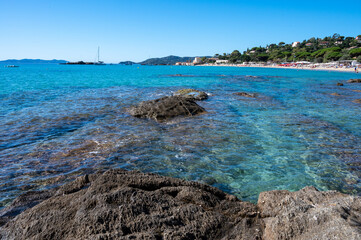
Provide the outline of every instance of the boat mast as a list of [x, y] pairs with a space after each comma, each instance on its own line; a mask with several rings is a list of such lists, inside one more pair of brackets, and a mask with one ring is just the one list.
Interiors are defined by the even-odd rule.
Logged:
[[98, 63], [99, 61], [99, 49], [100, 47], [98, 45]]

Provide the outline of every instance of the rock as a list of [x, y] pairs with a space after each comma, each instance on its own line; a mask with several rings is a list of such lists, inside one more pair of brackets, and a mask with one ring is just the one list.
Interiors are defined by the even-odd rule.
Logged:
[[207, 99], [208, 97], [207, 93], [198, 90], [192, 89], [182, 89], [175, 92], [174, 96], [181, 96], [183, 97], [192, 99], [198, 101]]
[[255, 98], [257, 97], [257, 94], [253, 93], [240, 92], [237, 92], [233, 94], [235, 95], [244, 97]]
[[361, 99], [357, 99], [352, 102], [356, 103], [361, 103]]
[[[0, 227], [0, 239], [7, 239], [248, 239], [296, 239], [300, 240], [317, 239], [361, 239], [361, 197], [343, 194], [336, 191], [319, 192], [315, 187], [307, 187], [296, 192], [280, 190], [265, 192], [261, 193], [257, 205], [250, 203], [239, 201], [235, 196], [229, 195], [216, 188], [200, 183], [156, 175], [118, 169], [105, 172], [82, 176], [58, 189], [49, 191], [47, 196], [44, 192], [39, 192], [39, 198], [34, 191], [29, 198], [19, 197], [31, 201], [37, 198], [40, 203], [24, 211], [11, 220], [7, 219], [6, 224]], [[21, 201], [17, 199], [11, 204], [19, 207], [22, 203], [27, 205], [26, 201]]]
[[62, 187], [50, 198], [20, 214], [0, 229], [0, 239], [261, 239], [262, 233], [262, 221], [258, 218], [257, 207], [253, 204], [239, 201], [236, 197], [227, 194], [215, 188], [203, 184], [150, 174], [126, 171], [117, 169], [84, 177]]
[[332, 93], [329, 95], [338, 96], [342, 96], [340, 94], [336, 93]]
[[132, 116], [140, 118], [151, 118], [160, 121], [166, 120], [174, 117], [181, 116], [191, 116], [206, 112], [205, 109], [198, 105], [194, 100], [190, 98], [186, 98], [178, 96], [167, 96], [159, 99], [141, 102], [138, 106], [135, 106], [128, 109], [128, 111]]
[[167, 77], [197, 77], [195, 75], [191, 75], [177, 74], [172, 74], [170, 75], [164, 75]]
[[361, 83], [361, 79], [351, 79], [346, 82], [350, 83]]
[[337, 83], [337, 86], [344, 86], [344, 84], [342, 83]]
[[335, 191], [320, 192], [315, 187], [307, 187], [297, 192], [281, 191], [272, 191], [260, 193], [258, 204], [264, 223], [264, 227], [263, 239], [296, 239], [300, 240], [317, 239], [361, 239], [361, 234], [360, 230], [361, 222], [361, 197], [345, 195]]
[[253, 78], [258, 78], [260, 76], [247, 75], [244, 77]]
[[14, 200], [11, 205], [5, 208], [0, 211], [0, 227], [13, 218], [17, 215], [29, 208], [30, 208], [49, 198], [54, 194], [55, 190], [54, 188], [53, 190], [45, 191], [30, 191], [24, 194], [23, 194]]
[[351, 91], [357, 92], [361, 92], [361, 90], [353, 90]]

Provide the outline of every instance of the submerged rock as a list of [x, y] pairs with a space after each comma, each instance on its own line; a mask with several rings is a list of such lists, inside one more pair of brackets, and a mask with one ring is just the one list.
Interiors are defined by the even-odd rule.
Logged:
[[179, 96], [192, 99], [198, 101], [207, 99], [208, 97], [207, 93], [205, 92], [193, 89], [181, 89], [174, 93], [175, 96]]
[[170, 75], [165, 75], [168, 77], [197, 77], [195, 75], [191, 75], [179, 74], [172, 74]]
[[174, 117], [181, 116], [191, 116], [206, 112], [205, 109], [200, 106], [192, 99], [179, 96], [167, 96], [159, 99], [141, 102], [138, 106], [135, 106], [128, 109], [128, 111], [132, 116], [140, 118], [151, 118], [160, 121], [169, 119]]
[[255, 98], [257, 97], [257, 94], [253, 93], [240, 92], [237, 92], [233, 94], [235, 95], [244, 97]]
[[344, 84], [342, 83], [337, 83], [337, 86], [344, 86]]
[[336, 93], [332, 93], [329, 95], [338, 96], [342, 96], [340, 94]]
[[321, 192], [313, 187], [308, 187], [296, 192], [283, 191], [279, 190], [260, 193], [258, 205], [240, 201], [236, 197], [227, 194], [218, 189], [199, 183], [157, 175], [117, 169], [99, 173], [83, 176], [55, 191], [49, 191], [50, 196], [46, 196], [42, 202], [23, 212], [0, 228], [0, 239], [7, 239], [248, 239], [349, 239], [361, 239], [360, 227], [361, 223], [361, 197], [351, 196], [334, 191]]
[[361, 99], [357, 99], [352, 102], [356, 103], [361, 103]]
[[351, 79], [346, 82], [350, 83], [361, 83], [361, 79]]

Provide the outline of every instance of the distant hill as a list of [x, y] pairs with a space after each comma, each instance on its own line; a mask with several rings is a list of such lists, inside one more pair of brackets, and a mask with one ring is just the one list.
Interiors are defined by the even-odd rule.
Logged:
[[119, 62], [120, 65], [132, 65], [137, 64], [137, 63], [130, 61], [122, 61], [124, 62]]
[[146, 65], [173, 65], [177, 62], [182, 62], [193, 61], [195, 57], [184, 57], [174, 56], [173, 55], [169, 56], [160, 58], [151, 58], [139, 63], [139, 64]]
[[54, 64], [65, 63], [69, 61], [63, 60], [55, 60], [57, 59], [51, 60], [33, 59], [23, 59], [19, 60], [13, 59], [7, 59], [9, 60], [0, 61], [0, 64], [12, 64], [16, 65], [17, 64]]

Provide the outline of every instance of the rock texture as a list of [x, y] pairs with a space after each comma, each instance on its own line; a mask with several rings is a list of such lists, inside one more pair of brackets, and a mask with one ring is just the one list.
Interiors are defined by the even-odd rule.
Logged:
[[361, 99], [357, 99], [352, 101], [355, 103], [361, 103]]
[[307, 187], [297, 192], [281, 191], [273, 191], [260, 193], [258, 204], [265, 226], [263, 237], [265, 239], [344, 239], [352, 240], [361, 239], [361, 197], [348, 196], [335, 191], [321, 192], [313, 187]]
[[350, 79], [346, 82], [351, 83], [361, 83], [361, 79]]
[[257, 97], [257, 94], [253, 93], [240, 92], [237, 92], [233, 94], [235, 95], [244, 97], [255, 98]]
[[166, 120], [174, 117], [181, 116], [191, 116], [206, 112], [205, 109], [200, 106], [192, 99], [179, 96], [167, 96], [159, 99], [141, 102], [138, 106], [135, 106], [128, 109], [128, 111], [132, 116], [140, 118], [151, 118], [160, 121]]
[[149, 174], [119, 170], [111, 170], [103, 174], [96, 174], [82, 177], [73, 182], [62, 187], [50, 198], [32, 208], [27, 210], [5, 225], [0, 231], [1, 239], [261, 239], [262, 221], [258, 218], [257, 208], [254, 204], [238, 201], [236, 197], [227, 194], [215, 188], [203, 184]]
[[197, 101], [204, 100], [208, 98], [208, 96], [206, 92], [198, 91], [200, 90], [190, 89], [182, 89], [175, 92], [174, 96], [180, 96], [191, 99]]
[[342, 83], [337, 83], [337, 86], [344, 86], [344, 84]]
[[[106, 172], [83, 176], [60, 188], [49, 192], [50, 196], [38, 193], [44, 197], [36, 198], [34, 192], [28, 200], [38, 199], [40, 203], [26, 210], [5, 224], [0, 229], [0, 239], [225, 239], [342, 239], [361, 239], [361, 198], [342, 194], [335, 191], [321, 192], [313, 187], [307, 187], [297, 192], [281, 191], [272, 191], [260, 193], [258, 205], [240, 201], [235, 197], [227, 194], [215, 188], [203, 184], [150, 174], [120, 170], [110, 170]], [[14, 200], [15, 204], [18, 208], [21, 202], [26, 205], [26, 201]]]

